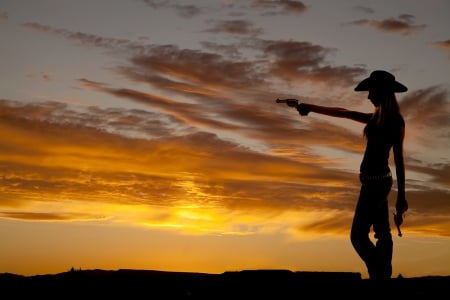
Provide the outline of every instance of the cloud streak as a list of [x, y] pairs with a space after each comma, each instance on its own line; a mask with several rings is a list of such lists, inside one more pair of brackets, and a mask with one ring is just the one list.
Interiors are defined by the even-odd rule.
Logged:
[[374, 20], [364, 19], [356, 20], [350, 23], [350, 24], [358, 26], [366, 26], [382, 32], [399, 34], [404, 36], [408, 36], [425, 30], [428, 26], [425, 24], [416, 25], [414, 22], [415, 16], [408, 14], [403, 14], [395, 18], [390, 18], [379, 21], [380, 20]]

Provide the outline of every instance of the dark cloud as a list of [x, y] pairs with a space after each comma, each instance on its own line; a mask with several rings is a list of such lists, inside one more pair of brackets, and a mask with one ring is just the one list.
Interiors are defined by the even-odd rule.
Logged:
[[142, 2], [146, 3], [148, 5], [153, 8], [157, 8], [164, 7], [169, 2], [166, 0], [142, 0]]
[[212, 28], [206, 30], [206, 32], [217, 33], [223, 33], [241, 35], [258, 35], [263, 33], [263, 29], [254, 27], [250, 21], [246, 20], [227, 20], [223, 21], [214, 21]]
[[[403, 112], [408, 122], [408, 123], [420, 128], [424, 131], [435, 132], [441, 132], [439, 128], [449, 129], [447, 127], [450, 122], [450, 110], [449, 93], [441, 86], [433, 86], [428, 88], [418, 90], [411, 92], [403, 98], [401, 104]], [[441, 136], [444, 138], [448, 138], [448, 136]]]
[[191, 18], [198, 15], [202, 13], [202, 9], [195, 5], [174, 5], [174, 9], [176, 10], [178, 15], [182, 17]]
[[52, 124], [66, 124], [75, 128], [80, 126], [111, 133], [137, 138], [146, 138], [148, 139], [175, 134], [182, 134], [189, 131], [190, 129], [169, 116], [154, 112], [140, 110], [136, 109], [128, 110], [112, 108], [105, 109], [101, 109], [97, 107], [87, 107], [80, 110], [71, 109], [67, 104], [56, 102], [50, 102], [22, 105], [18, 106], [17, 102], [5, 101], [0, 101], [0, 106], [4, 111], [0, 115], [7, 119], [11, 115], [21, 116], [21, 119], [14, 119], [18, 122], [22, 120], [45, 122]]
[[[163, 98], [155, 95], [128, 89], [96, 88], [98, 90], [121, 98], [125, 98], [138, 103], [147, 105], [150, 109], [157, 109], [172, 118], [175, 124], [213, 131], [219, 130], [234, 133], [238, 132], [242, 136], [276, 148], [283, 147], [283, 144], [292, 145], [292, 136], [301, 136], [302, 143], [328, 146], [355, 153], [361, 152], [363, 146], [362, 133], [355, 134], [348, 130], [327, 122], [313, 122], [310, 129], [299, 129], [295, 123], [300, 124], [298, 114], [294, 113], [287, 115], [275, 115], [270, 105], [259, 106], [248, 103], [233, 102], [228, 99], [214, 98], [209, 97], [207, 102], [201, 100], [197, 103], [187, 103], [169, 98]], [[333, 139], [324, 139], [323, 136], [333, 136]], [[271, 101], [273, 106], [278, 108], [273, 100]], [[316, 131], [323, 132], [319, 137]], [[268, 99], [272, 97], [264, 96]], [[296, 145], [297, 148], [302, 146]]]
[[442, 51], [448, 54], [448, 58], [450, 61], [450, 38], [449, 40], [445, 40], [433, 42], [432, 45], [433, 46]]
[[53, 80], [52, 76], [47, 72], [43, 71], [38, 74], [31, 74], [27, 75], [28, 78], [32, 78], [33, 79], [38, 78], [48, 82]]
[[180, 49], [176, 46], [166, 45], [152, 48], [147, 55], [134, 56], [131, 60], [135, 67], [139, 68], [143, 73], [154, 73], [172, 77], [178, 80], [190, 83], [196, 85], [215, 88], [225, 87], [229, 89], [251, 88], [263, 83], [262, 77], [256, 72], [255, 67], [251, 61], [235, 61], [229, 60], [218, 54], [186, 49]]
[[79, 41], [82, 45], [106, 48], [120, 52], [126, 51], [130, 57], [131, 66], [121, 67], [122, 74], [128, 74], [133, 80], [146, 81], [150, 83], [161, 84], [170, 89], [182, 88], [185, 92], [191, 90], [199, 94], [202, 89], [208, 94], [217, 89], [235, 90], [244, 88], [248, 90], [258, 87], [270, 85], [270, 79], [278, 77], [288, 81], [294, 81], [341, 86], [347, 88], [355, 84], [355, 78], [365, 74], [366, 70], [360, 67], [332, 66], [326, 60], [326, 56], [336, 50], [312, 44], [308, 42], [249, 39], [240, 41], [233, 49], [245, 48], [254, 52], [258, 55], [255, 59], [245, 58], [227, 57], [218, 53], [187, 49], [182, 49], [173, 45], [147, 45], [128, 40], [107, 38], [84, 33], [75, 33], [62, 29], [52, 29], [47, 26], [33, 23], [29, 23], [22, 26], [47, 33], [56, 34], [65, 38]]
[[303, 2], [299, 1], [281, 0], [283, 1], [273, 0], [250, 0], [252, 7], [260, 9], [264, 11], [263, 14], [266, 15], [274, 15], [284, 13], [295, 13], [300, 14], [305, 12], [308, 8]]
[[450, 102], [448, 96], [448, 91], [441, 86], [434, 86], [410, 92], [402, 99], [400, 105], [406, 121], [406, 152], [412, 155], [405, 158], [407, 171], [419, 174], [423, 178], [423, 182], [416, 182], [411, 179], [407, 182], [411, 189], [408, 193], [408, 197], [413, 201], [412, 207], [416, 207], [417, 211], [426, 213], [429, 209], [434, 210], [435, 207], [442, 207], [443, 211], [447, 211], [448, 201], [448, 188], [450, 185], [450, 162], [446, 156], [440, 157], [435, 157], [441, 162], [437, 163], [430, 163], [429, 161], [413, 157], [426, 157], [428, 153], [415, 153], [407, 147], [411, 138], [418, 145], [422, 146], [422, 149], [431, 149], [428, 151], [439, 151], [450, 146], [448, 142], [450, 136], [448, 127], [450, 123]]
[[71, 40], [75, 40], [86, 46], [92, 46], [111, 49], [119, 50], [125, 47], [129, 49], [130, 48], [137, 43], [131, 43], [129, 40], [123, 39], [107, 38], [96, 35], [79, 32], [73, 32], [68, 30], [62, 29], [55, 29], [48, 26], [37, 23], [25, 23], [21, 25], [24, 29], [25, 28], [41, 32], [55, 35], [63, 37]]
[[235, 44], [227, 44], [217, 43], [209, 41], [205, 41], [200, 44], [204, 47], [204, 49], [220, 54], [224, 54], [223, 55], [230, 58], [235, 59], [239, 58], [241, 55], [241, 53], [239, 45]]
[[101, 217], [95, 215], [67, 214], [67, 215], [59, 213], [52, 213], [42, 212], [38, 213], [34, 212], [16, 212], [0, 211], [0, 218], [11, 219], [30, 221], [71, 221], [75, 220], [84, 221], [95, 220], [99, 220]]
[[367, 26], [375, 29], [379, 31], [390, 33], [397, 33], [405, 36], [425, 30], [428, 26], [424, 24], [419, 25], [415, 25], [414, 22], [415, 17], [407, 14], [403, 14], [395, 18], [390, 18], [379, 21], [375, 20], [362, 19], [351, 22], [350, 24], [360, 26]]
[[174, 1], [166, 0], [159, 1], [155, 0], [141, 0], [150, 7], [154, 9], [162, 9], [164, 8], [169, 9], [173, 9], [179, 16], [187, 18], [191, 18], [202, 13], [202, 9], [199, 6], [191, 4], [182, 4], [174, 3]]
[[435, 45], [437, 47], [441, 48], [445, 50], [450, 51], [450, 40], [445, 40], [441, 41], [438, 41], [433, 43], [433, 45]]
[[431, 218], [436, 217], [436, 219], [440, 219], [445, 216], [449, 217], [448, 216], [448, 212], [450, 209], [450, 204], [448, 200], [450, 195], [450, 191], [443, 189], [438, 189], [434, 187], [430, 187], [420, 190], [415, 191], [413, 190], [408, 192], [408, 201], [410, 205], [410, 215], [420, 218], [421, 215], [424, 218]]
[[364, 6], [355, 6], [355, 10], [368, 14], [373, 14], [375, 12], [372, 8]]
[[333, 233], [339, 235], [348, 235], [348, 224], [352, 224], [353, 215], [350, 213], [341, 211], [336, 213], [331, 216], [329, 215], [324, 215], [321, 219], [320, 217], [315, 221], [306, 224], [300, 225], [296, 228], [302, 232], [313, 232], [320, 233], [324, 232]]
[[[417, 161], [412, 161], [408, 163], [408, 170], [422, 174], [426, 175], [433, 183], [436, 183], [441, 186], [446, 187], [450, 186], [450, 162], [447, 162], [435, 164], [425, 164], [424, 162], [415, 160]], [[422, 187], [418, 189], [424, 189]]]
[[358, 67], [353, 67], [339, 66], [335, 67], [327, 64], [326, 57], [329, 53], [335, 51], [335, 49], [326, 48], [319, 45], [315, 45], [308, 42], [286, 41], [264, 41], [262, 40], [257, 43], [262, 51], [270, 58], [270, 73], [288, 80], [295, 80], [299, 82], [305, 81], [309, 83], [325, 83], [329, 86], [338, 85], [347, 87], [355, 85], [355, 78], [365, 74], [366, 70]]
[[208, 111], [204, 105], [200, 104], [194, 104], [178, 102], [173, 100], [159, 97], [129, 89], [108, 89], [104, 91], [118, 97], [127, 99], [138, 103], [148, 105], [150, 107], [159, 109], [170, 116], [178, 123], [191, 126], [200, 127], [206, 126], [204, 127], [211, 129], [231, 130], [235, 130], [240, 127], [225, 121], [222, 121], [216, 117], [208, 117]]

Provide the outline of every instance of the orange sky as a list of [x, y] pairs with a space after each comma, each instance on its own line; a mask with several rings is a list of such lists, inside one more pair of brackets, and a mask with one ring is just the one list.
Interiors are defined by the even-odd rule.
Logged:
[[[367, 1], [362, 7], [353, 3], [337, 8], [347, 13], [327, 18], [328, 28], [311, 20], [318, 14], [327, 14], [323, 2], [290, 1], [293, 6], [288, 13], [288, 2], [268, 1], [221, 1], [221, 9], [205, 1], [182, 5], [176, 1], [141, 1], [125, 6], [111, 3], [111, 14], [122, 14], [132, 22], [117, 28], [112, 16], [101, 15], [103, 21], [95, 20], [96, 5], [79, 20], [61, 16], [81, 15], [83, 4], [70, 7], [45, 1], [30, 14], [19, 4], [0, 5], [0, 25], [9, 42], [0, 53], [13, 68], [2, 68], [0, 83], [0, 272], [27, 274], [57, 273], [74, 268], [93, 269], [149, 269], [219, 273], [231, 270], [254, 269], [276, 269], [359, 272], [366, 276], [365, 267], [350, 245], [349, 231], [359, 190], [358, 169], [364, 146], [362, 125], [312, 114], [305, 118], [285, 105], [275, 103], [276, 98], [294, 97], [303, 101], [370, 112], [372, 108], [366, 94], [353, 92], [353, 86], [375, 68], [387, 68], [410, 89], [398, 97], [406, 123], [405, 158], [409, 207], [401, 238], [394, 233], [394, 276], [450, 275], [449, 129], [449, 72], [446, 37], [432, 19], [414, 4], [406, 9], [393, 4], [397, 17], [392, 18], [380, 7]], [[281, 30], [291, 23], [310, 26], [323, 34], [340, 24], [338, 32], [311, 38], [311, 31]], [[390, 41], [394, 35], [400, 42], [387, 50], [369, 51], [363, 46], [376, 40]], [[345, 41], [352, 32], [365, 42], [358, 51]], [[424, 68], [415, 51], [428, 54], [433, 71]], [[174, 20], [160, 36], [163, 16]], [[395, 204], [396, 184], [389, 197], [391, 206]], [[50, 7], [59, 12], [45, 22]], [[391, 53], [397, 54], [400, 60], [391, 66]], [[268, 15], [279, 20], [272, 28]], [[448, 8], [445, 2], [432, 0], [437, 4]], [[356, 59], [347, 63], [347, 55]]]

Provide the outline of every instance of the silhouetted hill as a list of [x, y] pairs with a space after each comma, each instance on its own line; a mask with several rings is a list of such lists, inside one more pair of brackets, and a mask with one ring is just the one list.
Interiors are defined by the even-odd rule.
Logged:
[[366, 279], [362, 279], [360, 273], [332, 272], [294, 272], [287, 270], [249, 270], [226, 272], [219, 274], [155, 271], [151, 270], [132, 270], [123, 269], [115, 271], [97, 270], [74, 270], [57, 274], [26, 276], [7, 273], [0, 274], [0, 291], [3, 296], [9, 295], [5, 299], [23, 299], [27, 297], [51, 299], [89, 299], [94, 297], [104, 299], [108, 298], [141, 299], [234, 299], [249, 298], [254, 299], [259, 297], [267, 299], [323, 299], [331, 297], [346, 297], [346, 299], [363, 299], [380, 298], [380, 296], [405, 298], [410, 297], [424, 297], [428, 299], [438, 299], [447, 294], [450, 283], [450, 276], [433, 276], [410, 278], [395, 278], [382, 285], [378, 285]]

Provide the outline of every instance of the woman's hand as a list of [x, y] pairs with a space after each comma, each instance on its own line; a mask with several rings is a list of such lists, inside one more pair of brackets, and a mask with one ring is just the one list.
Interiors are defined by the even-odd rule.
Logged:
[[394, 213], [394, 221], [397, 228], [398, 234], [398, 236], [402, 237], [402, 233], [400, 227], [402, 225], [403, 221], [403, 217], [404, 213], [408, 210], [408, 205], [407, 201], [405, 197], [399, 197], [397, 198], [396, 207], [396, 213]]
[[299, 112], [301, 116], [307, 116], [308, 114], [311, 110], [308, 104], [303, 103], [299, 103], [296, 108], [298, 112]]
[[408, 203], [406, 199], [407, 198], [402, 197], [398, 197], [396, 203], [396, 208], [397, 214], [404, 214], [408, 209]]

